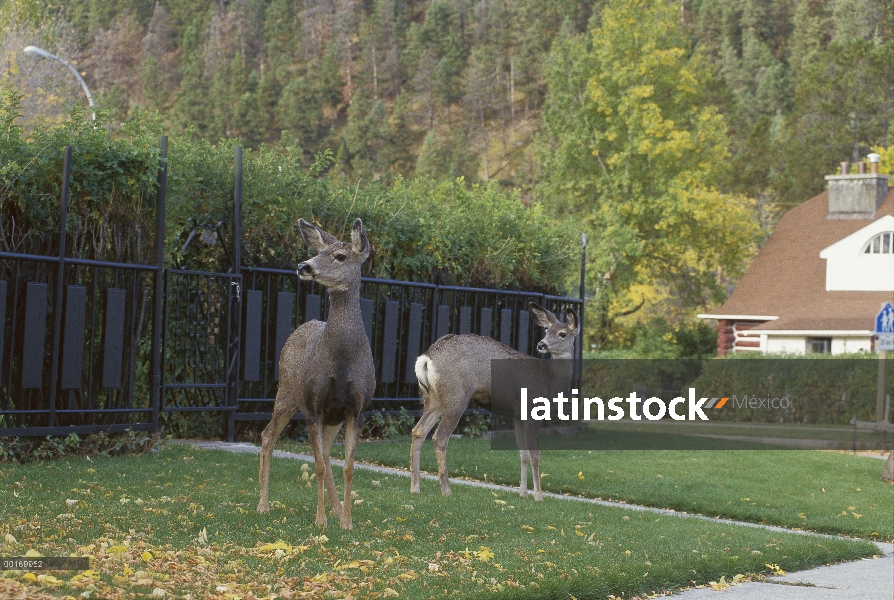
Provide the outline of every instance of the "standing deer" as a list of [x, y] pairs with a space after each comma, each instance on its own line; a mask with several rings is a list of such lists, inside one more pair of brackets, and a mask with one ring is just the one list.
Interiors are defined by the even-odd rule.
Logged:
[[[309, 439], [314, 455], [318, 497], [316, 523], [324, 527], [327, 523], [324, 505], [324, 482], [333, 515], [340, 516], [341, 528], [351, 529], [351, 485], [354, 467], [354, 453], [359, 431], [358, 419], [370, 401], [376, 385], [373, 358], [362, 320], [359, 301], [361, 266], [370, 254], [370, 245], [360, 218], [353, 223], [350, 243], [345, 243], [300, 218], [300, 231], [306, 243], [318, 252], [317, 256], [299, 265], [296, 272], [302, 280], [320, 283], [328, 288], [330, 304], [327, 322], [311, 320], [298, 327], [285, 342], [280, 357], [280, 381], [271, 421], [262, 433], [259, 478], [260, 491], [259, 512], [269, 513], [268, 492], [270, 462], [275, 442], [294, 414], [300, 410], [306, 419]], [[340, 504], [330, 465], [331, 444], [344, 421], [345, 425], [344, 503]]]
[[[436, 422], [440, 421], [433, 437], [442, 494], [451, 495], [446, 466], [446, 449], [450, 436], [472, 399], [489, 401], [491, 396], [491, 361], [503, 359], [539, 360], [515, 350], [491, 338], [473, 334], [451, 335], [440, 337], [415, 363], [415, 371], [423, 396], [423, 413], [412, 432], [411, 461], [411, 493], [420, 493], [420, 456], [422, 444]], [[539, 353], [549, 353], [556, 359], [573, 359], [574, 340], [579, 331], [577, 314], [572, 310], [566, 310], [566, 323], [562, 323], [551, 313], [532, 302], [530, 306], [535, 322], [546, 329], [545, 337], [536, 345]], [[539, 471], [540, 452], [537, 443], [536, 422], [515, 419], [515, 427], [521, 462], [520, 496], [527, 497], [527, 465], [531, 463], [535, 500], [542, 500]], [[551, 382], [564, 389], [570, 383], [573, 372], [573, 363], [569, 360], [555, 362], [556, 367], [551, 374]]]

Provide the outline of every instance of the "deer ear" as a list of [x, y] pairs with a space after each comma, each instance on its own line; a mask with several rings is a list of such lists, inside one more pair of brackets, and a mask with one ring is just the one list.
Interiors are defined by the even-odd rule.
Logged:
[[317, 252], [324, 250], [325, 248], [338, 241], [335, 237], [303, 219], [299, 219], [299, 228], [302, 236], [306, 243]]
[[545, 328], [549, 328], [558, 322], [555, 316], [550, 312], [544, 309], [532, 301], [529, 306], [533, 315], [535, 323]]
[[366, 232], [361, 219], [357, 218], [353, 224], [351, 236], [353, 251], [361, 255], [364, 261], [369, 256], [370, 250], [370, 243], [367, 237]]
[[570, 308], [566, 310], [566, 325], [573, 328], [575, 331], [575, 336], [579, 331], [579, 320], [576, 312]]

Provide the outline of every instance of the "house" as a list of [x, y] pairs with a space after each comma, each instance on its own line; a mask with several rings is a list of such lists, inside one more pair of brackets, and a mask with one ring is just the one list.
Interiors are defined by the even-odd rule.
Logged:
[[711, 313], [699, 314], [699, 318], [716, 320], [719, 357], [732, 352], [796, 353], [821, 352], [835, 354], [874, 351], [873, 329], [875, 316], [886, 302], [894, 301], [894, 189], [889, 190], [890, 176], [878, 174], [878, 155], [870, 155], [870, 173], [865, 173], [861, 162], [860, 174], [846, 174], [849, 167], [842, 163], [842, 174], [826, 177], [828, 189], [785, 214], [723, 306]]

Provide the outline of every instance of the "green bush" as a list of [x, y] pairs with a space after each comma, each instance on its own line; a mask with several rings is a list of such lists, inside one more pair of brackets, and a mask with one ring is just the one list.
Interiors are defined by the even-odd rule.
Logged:
[[82, 437], [75, 433], [64, 436], [48, 436], [44, 438], [22, 437], [0, 437], [0, 462], [25, 463], [36, 460], [40, 461], [51, 460], [73, 455], [90, 456], [109, 456], [125, 454], [140, 454], [150, 451], [158, 441], [164, 430], [162, 427], [158, 432], [150, 433], [129, 430], [115, 434], [97, 433]]
[[[363, 218], [374, 249], [367, 275], [384, 278], [561, 293], [576, 264], [575, 234], [546, 215], [538, 204], [528, 209], [515, 196], [500, 191], [496, 185], [467, 187], [461, 179], [451, 182], [397, 179], [390, 187], [374, 184], [351, 187], [336, 183], [325, 175], [334, 161], [330, 152], [322, 152], [308, 168], [299, 149], [284, 145], [243, 152], [243, 265], [291, 268], [309, 256], [296, 223], [300, 216], [345, 239], [355, 217]], [[0, 249], [45, 254], [55, 252], [64, 147], [71, 144], [73, 155], [68, 231], [69, 256], [146, 263], [152, 262], [158, 143], [163, 127], [157, 116], [137, 110], [114, 137], [102, 126], [95, 129], [89, 115], [77, 108], [63, 124], [50, 129], [39, 125], [28, 131], [20, 121], [18, 95], [0, 89], [0, 222], [10, 224], [0, 229]], [[198, 239], [182, 252], [193, 217], [199, 223], [225, 222], [224, 235], [227, 248], [232, 245], [234, 161], [235, 140], [223, 140], [217, 145], [187, 137], [170, 139], [165, 247], [168, 265], [221, 271], [231, 266], [219, 246], [204, 249]], [[101, 110], [97, 117], [100, 124], [106, 116]]]

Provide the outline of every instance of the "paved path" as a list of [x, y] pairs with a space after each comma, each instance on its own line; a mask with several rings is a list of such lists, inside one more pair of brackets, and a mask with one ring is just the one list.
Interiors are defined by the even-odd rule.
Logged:
[[[894, 544], [877, 543], [882, 558], [867, 559], [791, 573], [783, 577], [772, 577], [769, 582], [747, 582], [720, 592], [707, 588], [685, 591], [673, 597], [682, 600], [700, 600], [709, 598], [723, 600], [894, 600]], [[804, 531], [795, 531], [780, 527], [696, 515], [673, 510], [545, 492], [543, 496], [631, 510], [638, 510], [741, 526], [753, 527], [786, 533], [828, 537], [834, 536]], [[261, 448], [247, 443], [230, 443], [218, 441], [175, 441], [203, 448], [258, 454]], [[470, 480], [450, 478], [451, 484], [466, 485], [508, 492], [516, 491], [512, 487]], [[409, 471], [355, 462], [355, 467], [389, 475], [409, 477]], [[311, 455], [274, 450], [274, 456], [310, 462], [314, 460]], [[436, 480], [438, 476], [422, 473], [421, 478]], [[332, 459], [334, 464], [342, 466], [344, 462]]]

